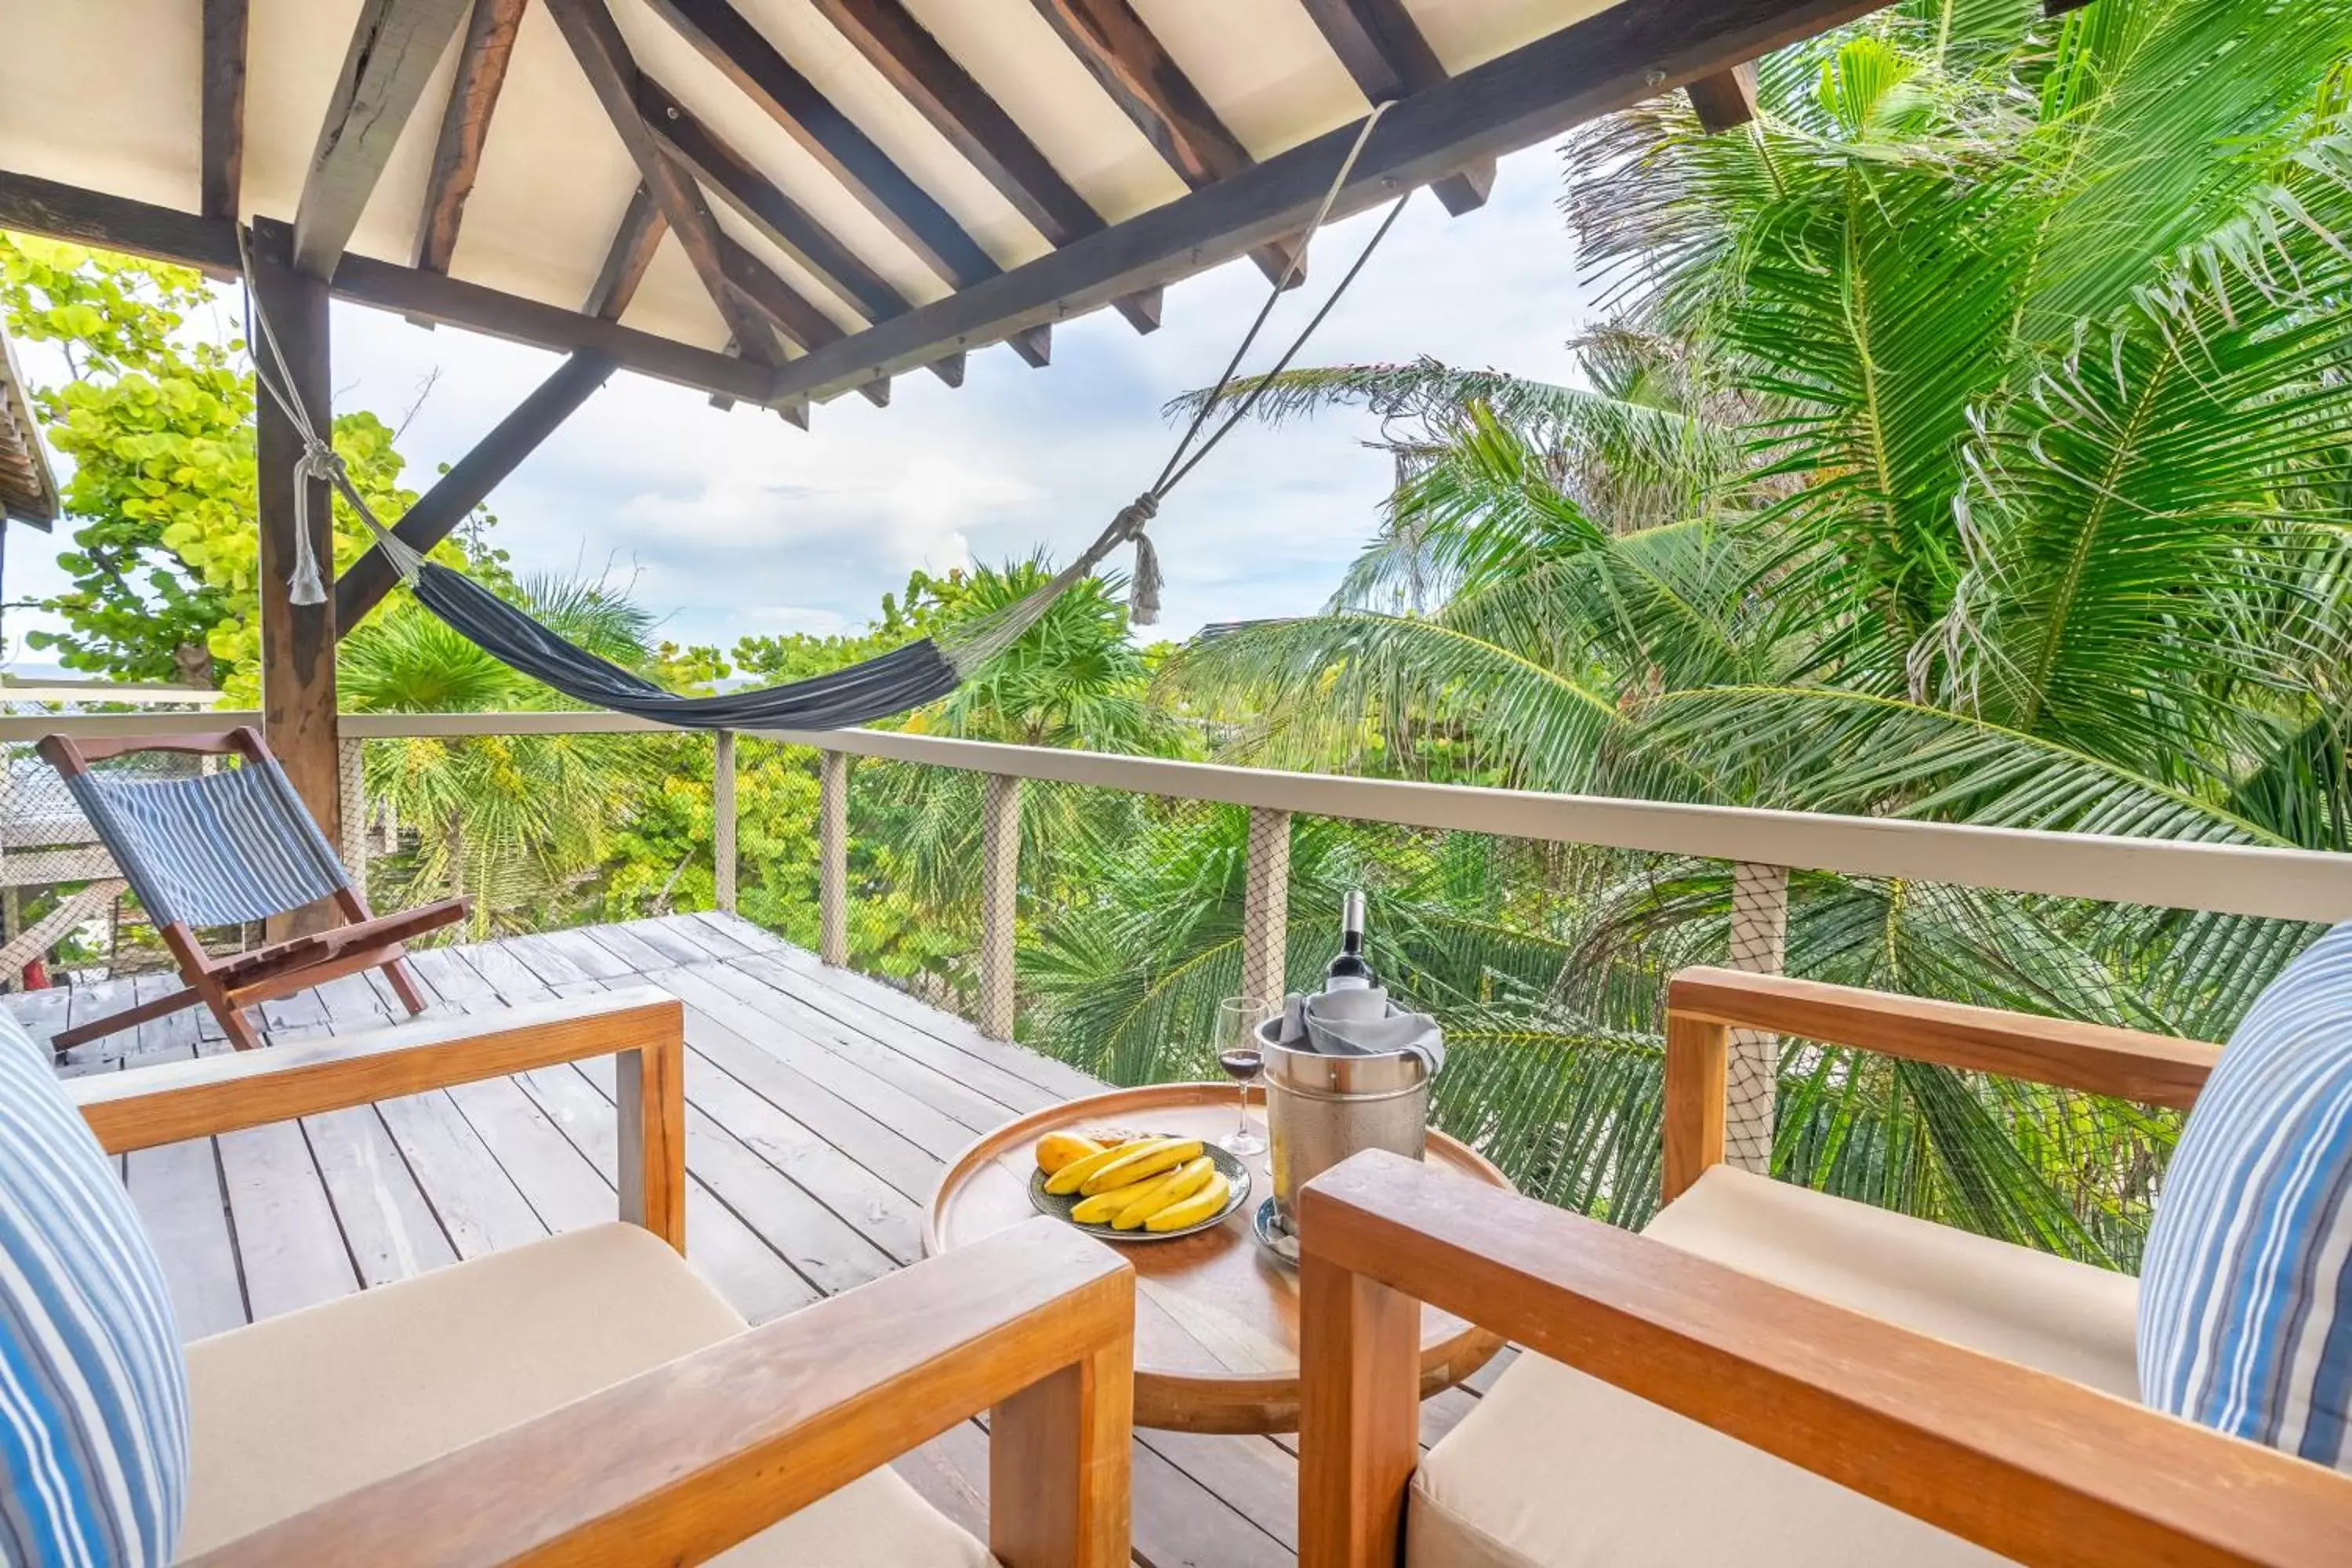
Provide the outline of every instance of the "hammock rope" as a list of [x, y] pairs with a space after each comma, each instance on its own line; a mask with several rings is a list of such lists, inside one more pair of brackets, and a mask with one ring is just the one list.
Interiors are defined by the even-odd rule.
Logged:
[[1039, 588], [998, 611], [842, 669], [784, 685], [707, 697], [681, 697], [574, 644], [459, 573], [428, 560], [376, 517], [331, 445], [310, 420], [267, 314], [251, 290], [252, 261], [243, 225], [236, 231], [257, 381], [300, 439], [302, 450], [294, 464], [297, 535], [288, 597], [297, 606], [325, 603], [328, 591], [312, 541], [310, 513], [311, 480], [326, 479], [349, 503], [396, 574], [428, 610], [504, 663], [583, 702], [688, 728], [835, 730], [907, 711], [945, 696], [1027, 631], [1055, 601], [1123, 544], [1136, 552], [1128, 599], [1133, 625], [1157, 625], [1164, 580], [1157, 552], [1147, 531], [1166, 496], [1243, 421], [1343, 297], [1397, 220], [1412, 193], [1400, 195], [1333, 290], [1278, 358], [1204, 438], [1202, 433], [1232, 385], [1240, 366], [1303, 263], [1307, 244], [1322, 227], [1390, 100], [1372, 107], [1289, 259], [1211, 391], [1200, 403], [1153, 484], [1118, 511], [1096, 540]]

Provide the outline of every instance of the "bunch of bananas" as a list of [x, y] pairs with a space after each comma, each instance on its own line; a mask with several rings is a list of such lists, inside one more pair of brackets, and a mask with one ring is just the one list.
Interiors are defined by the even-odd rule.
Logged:
[[1081, 1194], [1069, 1217], [1081, 1224], [1108, 1225], [1116, 1229], [1162, 1232], [1182, 1228], [1220, 1214], [1230, 1196], [1230, 1184], [1195, 1138], [1146, 1137], [1107, 1144], [1073, 1133], [1053, 1133], [1039, 1141], [1038, 1163], [1049, 1175], [1045, 1189], [1050, 1194]]

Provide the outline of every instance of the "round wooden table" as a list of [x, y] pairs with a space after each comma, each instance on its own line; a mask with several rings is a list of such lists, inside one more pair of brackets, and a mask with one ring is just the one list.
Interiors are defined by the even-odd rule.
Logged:
[[[1265, 1153], [1245, 1157], [1256, 1183], [1247, 1202], [1224, 1222], [1203, 1232], [1174, 1239], [1115, 1243], [1134, 1266], [1138, 1288], [1135, 1422], [1141, 1426], [1203, 1433], [1295, 1432], [1298, 1424], [1298, 1282], [1297, 1271], [1269, 1257], [1250, 1234], [1251, 1215], [1274, 1190]], [[1111, 1091], [1034, 1111], [982, 1137], [949, 1165], [925, 1212], [923, 1245], [933, 1255], [1034, 1216], [1028, 1188], [1036, 1139], [1057, 1129], [1117, 1128], [1131, 1133], [1171, 1133], [1223, 1142], [1235, 1129], [1237, 1095], [1232, 1084], [1171, 1084]], [[1430, 1395], [1472, 1374], [1501, 1348], [1502, 1339], [1452, 1315], [1423, 1309], [1423, 1393]], [[1427, 1157], [1502, 1188], [1510, 1184], [1498, 1170], [1466, 1146], [1433, 1131], [1428, 1134]], [[1264, 1131], [1264, 1092], [1252, 1086], [1253, 1121]]]

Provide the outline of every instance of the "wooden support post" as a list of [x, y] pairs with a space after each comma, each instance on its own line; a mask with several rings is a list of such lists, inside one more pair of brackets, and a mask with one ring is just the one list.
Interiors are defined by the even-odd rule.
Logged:
[[1312, 1328], [1302, 1339], [1300, 1356], [1299, 1507], [1300, 1568], [1393, 1568], [1401, 1560], [1406, 1492], [1418, 1460], [1420, 1303], [1411, 1297], [1310, 1251], [1300, 1260], [1299, 1321]]
[[682, 1014], [662, 1036], [615, 1056], [620, 1219], [644, 1226], [684, 1255], [687, 1193]]
[[820, 959], [827, 965], [843, 966], [848, 963], [847, 900], [847, 796], [851, 758], [845, 752], [823, 750], [820, 754], [819, 847]]
[[[1729, 1038], [1724, 1158], [1737, 1168], [1769, 1174], [1775, 1136], [1780, 1037], [1769, 1031], [1734, 1029]], [[1780, 974], [1784, 963], [1788, 884], [1787, 868], [1742, 862], [1734, 865], [1729, 967], [1751, 973]]]
[[1277, 1003], [1285, 996], [1286, 981], [1287, 914], [1291, 815], [1284, 811], [1249, 807], [1240, 994]]
[[[295, 466], [303, 454], [302, 437], [269, 395], [256, 400], [263, 722], [265, 740], [330, 844], [341, 842], [333, 600], [313, 605], [295, 605], [288, 587], [296, 562], [297, 500]], [[266, 315], [294, 383], [288, 395], [299, 400], [313, 427], [324, 433], [332, 427], [328, 291], [323, 280], [292, 270], [292, 232], [285, 224], [257, 220], [254, 230], [252, 292], [257, 309]], [[331, 489], [324, 480], [308, 480], [310, 543], [323, 574], [332, 571]], [[334, 921], [324, 903], [269, 921], [267, 938], [273, 941], [323, 929]]]
[[1127, 1337], [1102, 1347], [992, 1407], [990, 1426], [988, 1522], [990, 1552], [1007, 1568], [1122, 1568], [1130, 1561], [1130, 1468], [1133, 1381], [1132, 1339]]
[[713, 839], [715, 902], [720, 910], [732, 914], [737, 909], [737, 810], [736, 738], [732, 731], [721, 730], [715, 734], [713, 774]]
[[1016, 777], [991, 774], [985, 778], [982, 810], [982, 948], [980, 958], [980, 1026], [983, 1034], [997, 1039], [1013, 1039], [1016, 1022], [1015, 966], [1015, 927], [1019, 866], [1021, 781]]
[[1727, 1071], [1731, 1031], [1721, 1024], [1668, 1011], [1664, 1105], [1664, 1163], [1661, 1204], [1671, 1204], [1725, 1157]]

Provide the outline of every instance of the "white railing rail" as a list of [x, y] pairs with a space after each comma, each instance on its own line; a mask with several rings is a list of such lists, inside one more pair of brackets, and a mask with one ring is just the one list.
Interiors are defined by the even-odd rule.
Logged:
[[[979, 1021], [988, 1034], [1009, 1037], [1015, 1024], [1013, 971], [1020, 783], [1039, 781], [1243, 806], [1251, 814], [1244, 964], [1252, 985], [1266, 993], [1279, 988], [1290, 820], [1302, 814], [1728, 861], [1735, 868], [1730, 958], [1738, 966], [1776, 973], [1783, 946], [1788, 875], [1793, 869], [2316, 923], [2352, 920], [2352, 856], [2258, 846], [2178, 842], [1355, 778], [1008, 745], [908, 733], [856, 730], [819, 733], [759, 731], [757, 737], [819, 751], [821, 957], [835, 964], [847, 960], [847, 799], [855, 758], [871, 758], [977, 773], [986, 778]], [[350, 751], [367, 740], [501, 735], [623, 734], [668, 730], [646, 720], [604, 712], [344, 714], [340, 735]], [[1744, 1034], [1738, 1041], [1727, 1142], [1738, 1161], [1757, 1169], [1769, 1157], [1777, 1040]], [[257, 714], [212, 710], [200, 713], [0, 717], [0, 742], [26, 742], [55, 731], [87, 737], [151, 736], [259, 721]], [[721, 908], [734, 907], [734, 737], [722, 733], [714, 750], [714, 867]], [[345, 820], [360, 820], [356, 767], [346, 767]]]

